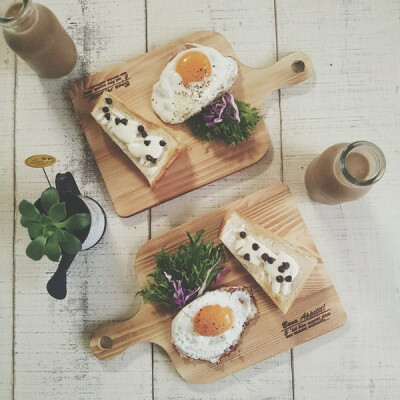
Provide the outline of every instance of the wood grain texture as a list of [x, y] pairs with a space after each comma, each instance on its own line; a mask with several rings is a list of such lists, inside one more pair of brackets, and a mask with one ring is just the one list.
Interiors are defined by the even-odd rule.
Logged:
[[[399, 93], [400, 55], [398, 39], [400, 35], [400, 1], [375, 2], [370, 0], [358, 2], [339, 1], [334, 3], [327, 1], [277, 2], [279, 50], [281, 56], [293, 47], [294, 40], [313, 59], [316, 77], [298, 88], [289, 88], [282, 91], [282, 124], [284, 180], [290, 185], [346, 308], [350, 322], [341, 330], [294, 350], [294, 373], [295, 395], [296, 400], [339, 399], [392, 399], [400, 397], [399, 373], [400, 369], [400, 349], [398, 345], [400, 322], [399, 302], [400, 298], [398, 262], [400, 245], [399, 229], [400, 209], [395, 203], [400, 194], [400, 142], [398, 131], [400, 120], [400, 97]], [[387, 158], [387, 172], [381, 181], [363, 198], [355, 202], [332, 207], [313, 203], [309, 200], [303, 183], [305, 168], [315, 155], [334, 143], [364, 139], [372, 141], [382, 148]]]
[[14, 99], [15, 77], [15, 56], [7, 47], [4, 41], [0, 41], [0, 79], [3, 94], [0, 99], [1, 120], [0, 137], [0, 252], [2, 259], [0, 277], [0, 389], [0, 399], [9, 400], [12, 396], [13, 372], [13, 241], [14, 219], [14, 171], [13, 167], [14, 161]]
[[[153, 111], [151, 105], [152, 88], [165, 66], [172, 57], [184, 48], [186, 43], [195, 43], [216, 48], [225, 56], [236, 57], [231, 46], [222, 35], [211, 31], [203, 31], [191, 34], [105, 71], [98, 73], [73, 84], [70, 89], [70, 95], [118, 215], [126, 217], [144, 210], [233, 173], [258, 161], [266, 152], [269, 146], [269, 135], [263, 119], [259, 123], [248, 141], [239, 146], [227, 146], [223, 143], [211, 142], [205, 144], [198, 138], [194, 137], [190, 130], [182, 124], [174, 125], [166, 125], [161, 122]], [[175, 135], [186, 148], [155, 187], [151, 188], [142, 174], [103, 131], [90, 114], [96, 97], [92, 100], [84, 94], [91, 90], [95, 96], [110, 88], [126, 106], [153, 123], [172, 129]], [[266, 96], [274, 90], [290, 85], [301, 83], [312, 75], [312, 62], [304, 53], [296, 52], [287, 56], [279, 62], [269, 67], [254, 69], [246, 66], [238, 61], [240, 74], [231, 91], [236, 98], [246, 101], [256, 107], [261, 107]], [[129, 87], [108, 84], [115, 75], [125, 82], [129, 78]], [[303, 70], [297, 72], [292, 65], [301, 61]], [[101, 82], [106, 82], [100, 92], [92, 88]]]
[[88, 347], [89, 334], [98, 323], [128, 317], [139, 305], [133, 294], [137, 284], [131, 268], [137, 248], [148, 236], [148, 223], [146, 213], [124, 221], [115, 214], [102, 180], [80, 127], [76, 120], [67, 90], [73, 80], [98, 68], [104, 68], [145, 51], [144, 1], [122, 0], [110, 7], [110, 1], [68, 1], [53, 0], [42, 2], [51, 8], [74, 37], [80, 58], [73, 74], [60, 80], [39, 79], [22, 61], [18, 60], [17, 111], [16, 141], [17, 145], [16, 172], [17, 176], [17, 199], [35, 200], [47, 184], [42, 171], [27, 168], [23, 162], [29, 155], [48, 152], [57, 158], [57, 163], [46, 171], [53, 182], [57, 172], [72, 171], [82, 192], [99, 201], [106, 211], [108, 219], [107, 232], [96, 248], [78, 254], [68, 276], [68, 292], [66, 300], [59, 302], [46, 293], [46, 284], [57, 265], [46, 259], [34, 263], [24, 255], [28, 242], [26, 230], [18, 226], [16, 242], [16, 286], [15, 323], [16, 327], [15, 360], [15, 399], [90, 399], [131, 398], [133, 393], [138, 393], [139, 398], [148, 399], [152, 397], [152, 372], [151, 347], [147, 344], [140, 345], [120, 359], [106, 366], [94, 358]]
[[[317, 258], [318, 264], [287, 314], [283, 315], [261, 288], [234, 257], [229, 257], [226, 264], [230, 270], [221, 283], [222, 286], [243, 285], [252, 289], [259, 311], [258, 318], [247, 330], [238, 349], [238, 353], [234, 352], [223, 359], [217, 366], [204, 361], [192, 361], [180, 358], [172, 344], [170, 330], [172, 315], [154, 304], [144, 304], [136, 315], [129, 320], [104, 326], [95, 331], [89, 344], [94, 354], [104, 361], [115, 357], [134, 344], [144, 341], [154, 342], [164, 348], [181, 376], [186, 380], [193, 383], [210, 383], [250, 366], [330, 331], [344, 324], [346, 315], [334, 288], [287, 186], [283, 184], [276, 184], [245, 197], [193, 221], [187, 223], [151, 240], [139, 249], [135, 265], [139, 283], [142, 287], [146, 286], [148, 274], [154, 271], [154, 255], [164, 247], [166, 252], [174, 252], [186, 239], [186, 232], [194, 233], [202, 229], [206, 231], [204, 239], [219, 243], [218, 234], [222, 220], [229, 211], [235, 210], [284, 238], [293, 246]], [[315, 313], [316, 317], [305, 316], [306, 313]], [[295, 328], [285, 329], [287, 325]], [[318, 324], [313, 325], [317, 318]]]

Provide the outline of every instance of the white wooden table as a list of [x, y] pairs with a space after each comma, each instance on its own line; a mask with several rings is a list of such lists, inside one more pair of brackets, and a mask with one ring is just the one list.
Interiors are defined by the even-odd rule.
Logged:
[[[400, 399], [400, 228], [400, 136], [400, 81], [400, 1], [262, 0], [165, 1], [147, 0], [41, 0], [55, 12], [76, 42], [80, 58], [71, 76], [53, 81], [40, 79], [0, 41], [1, 116], [0, 135], [0, 250], [1, 254], [0, 289], [0, 394], [1, 399], [245, 399]], [[342, 328], [214, 384], [198, 386], [187, 383], [178, 376], [165, 353], [156, 346], [139, 344], [111, 362], [101, 362], [90, 353], [88, 340], [94, 328], [105, 322], [129, 317], [137, 310], [139, 301], [134, 295], [137, 289], [133, 265], [137, 249], [149, 238], [277, 181], [289, 184], [349, 315], [347, 324]], [[271, 146], [266, 156], [254, 166], [128, 219], [117, 218], [67, 94], [69, 83], [83, 75], [100, 70], [196, 30], [215, 30], [224, 34], [232, 44], [239, 59], [251, 66], [264, 66], [295, 50], [305, 51], [313, 61], [316, 75], [307, 83], [275, 93], [268, 98], [263, 109], [271, 137]], [[59, 162], [47, 170], [52, 180], [57, 172], [71, 171], [85, 193], [101, 201], [108, 215], [108, 230], [100, 245], [79, 255], [69, 275], [68, 298], [60, 303], [46, 293], [46, 283], [56, 266], [49, 261], [34, 263], [25, 256], [27, 233], [15, 220], [15, 206], [23, 198], [35, 200], [47, 185], [43, 173], [25, 166], [24, 159], [37, 152], [55, 155]], [[305, 168], [314, 156], [333, 143], [359, 139], [371, 140], [383, 149], [388, 161], [387, 172], [382, 181], [362, 200], [338, 206], [323, 206], [309, 201], [303, 182]]]

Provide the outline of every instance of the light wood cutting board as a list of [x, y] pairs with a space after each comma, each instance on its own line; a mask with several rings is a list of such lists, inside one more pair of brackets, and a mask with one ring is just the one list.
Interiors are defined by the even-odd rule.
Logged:
[[192, 234], [201, 229], [206, 230], [205, 238], [219, 243], [218, 232], [222, 218], [228, 211], [237, 210], [267, 228], [275, 232], [293, 245], [315, 256], [319, 262], [300, 294], [287, 314], [283, 315], [264, 292], [240, 264], [231, 255], [227, 261], [230, 271], [223, 279], [220, 286], [244, 285], [252, 288], [259, 310], [259, 317], [247, 328], [237, 351], [222, 359], [221, 363], [216, 365], [203, 361], [190, 361], [179, 357], [171, 342], [170, 329], [172, 315], [158, 306], [144, 303], [136, 315], [127, 321], [114, 323], [102, 327], [95, 331], [90, 341], [91, 350], [100, 359], [107, 360], [119, 355], [129, 347], [140, 342], [153, 342], [163, 347], [170, 357], [179, 374], [186, 380], [195, 383], [209, 383], [220, 379], [339, 327], [345, 323], [346, 315], [337, 293], [287, 186], [281, 183], [261, 190], [225, 206], [207, 215], [191, 221], [147, 242], [138, 252], [135, 265], [138, 280], [142, 287], [146, 285], [146, 275], [153, 271], [155, 264], [153, 255], [166, 246], [167, 253], [176, 250], [179, 244], [186, 241], [186, 231]]
[[[70, 95], [83, 128], [118, 215], [122, 217], [127, 217], [226, 176], [255, 163], [265, 154], [269, 146], [269, 134], [264, 119], [260, 121], [250, 140], [236, 147], [214, 142], [205, 144], [195, 137], [183, 124], [169, 126], [183, 143], [186, 149], [178, 158], [158, 184], [155, 189], [151, 189], [144, 177], [132, 163], [103, 131], [90, 114], [96, 99], [106, 90], [114, 93], [130, 108], [146, 119], [160, 125], [164, 125], [152, 110], [151, 101], [152, 86], [157, 82], [164, 67], [188, 42], [213, 47], [226, 56], [236, 57], [231, 46], [223, 36], [215, 32], [204, 31], [194, 33], [109, 69], [85, 78], [73, 84], [70, 88]], [[286, 86], [300, 83], [308, 79], [312, 74], [312, 64], [308, 56], [299, 51], [288, 55], [270, 67], [256, 69], [248, 67], [238, 61], [241, 73], [233, 87], [232, 93], [237, 99], [245, 101], [260, 109], [266, 96], [273, 91]]]

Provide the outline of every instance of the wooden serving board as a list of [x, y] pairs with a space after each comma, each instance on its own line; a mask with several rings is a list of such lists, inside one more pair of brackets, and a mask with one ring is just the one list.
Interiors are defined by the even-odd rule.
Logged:
[[[116, 94], [130, 108], [146, 119], [162, 126], [163, 123], [152, 110], [151, 101], [152, 87], [157, 82], [164, 67], [179, 51], [183, 50], [185, 43], [196, 43], [216, 48], [224, 55], [236, 58], [231, 46], [223, 36], [215, 32], [204, 31], [192, 34], [127, 61], [119, 65], [85, 78], [73, 84], [70, 88], [70, 95], [83, 128], [118, 215], [122, 217], [127, 217], [226, 176], [255, 163], [265, 154], [269, 146], [269, 135], [264, 120], [260, 121], [250, 140], [236, 147], [214, 142], [204, 144], [198, 139], [182, 124], [167, 126], [174, 130], [178, 138], [183, 142], [185, 149], [158, 184], [155, 189], [151, 189], [147, 182], [140, 172], [103, 131], [90, 114], [97, 97], [105, 90]], [[240, 73], [232, 92], [237, 99], [245, 101], [260, 109], [266, 96], [274, 90], [303, 82], [312, 75], [312, 63], [304, 53], [296, 52], [288, 55], [270, 67], [257, 69], [248, 67], [238, 61]]]
[[231, 271], [224, 276], [220, 286], [244, 285], [252, 288], [259, 311], [259, 316], [246, 330], [237, 351], [223, 358], [220, 364], [216, 365], [203, 361], [181, 359], [171, 343], [170, 327], [173, 316], [158, 306], [144, 303], [136, 315], [127, 321], [114, 323], [104, 326], [95, 331], [90, 341], [91, 350], [100, 359], [107, 360], [119, 355], [130, 346], [140, 342], [153, 342], [163, 347], [170, 357], [179, 374], [186, 380], [195, 383], [209, 383], [220, 379], [339, 327], [345, 323], [346, 315], [337, 293], [287, 186], [281, 183], [261, 190], [221, 208], [207, 215], [175, 228], [164, 234], [147, 242], [138, 252], [135, 265], [138, 279], [141, 286], [146, 286], [146, 275], [153, 271], [155, 264], [153, 255], [166, 246], [167, 253], [176, 250], [180, 243], [187, 241], [186, 230], [192, 234], [201, 229], [206, 230], [205, 238], [219, 243], [218, 232], [222, 218], [228, 211], [237, 210], [267, 228], [275, 232], [293, 245], [317, 257], [319, 262], [300, 294], [287, 314], [283, 315], [266, 294], [240, 264], [230, 255], [226, 261]]

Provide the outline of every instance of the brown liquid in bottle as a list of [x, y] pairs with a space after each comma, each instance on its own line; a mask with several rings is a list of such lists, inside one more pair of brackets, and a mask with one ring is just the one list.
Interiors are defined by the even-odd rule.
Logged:
[[[305, 184], [309, 194], [312, 199], [321, 203], [328, 204], [337, 204], [358, 199], [364, 195], [371, 189], [371, 185], [365, 186], [359, 186], [352, 183], [344, 176], [339, 165], [339, 159], [343, 150], [347, 147], [348, 143], [341, 143], [330, 147], [310, 163], [305, 174]], [[353, 177], [359, 180], [366, 180], [370, 174], [371, 169], [370, 162], [366, 156], [355, 150], [346, 157], [345, 166], [349, 174]]]
[[[7, 43], [10, 48], [25, 61], [42, 77], [57, 78], [66, 75], [74, 68], [77, 58], [77, 54], [75, 46], [71, 38], [62, 26], [55, 15], [46, 7], [40, 4], [32, 4], [29, 2], [27, 6], [31, 8], [27, 17], [23, 20], [21, 25], [15, 29], [4, 29], [4, 36]], [[6, 18], [16, 17], [22, 9], [22, 3], [14, 3], [7, 9]]]
[[352, 152], [347, 156], [346, 163], [346, 168], [349, 173], [354, 177], [359, 180], [363, 180], [367, 179], [371, 169], [370, 163], [367, 157], [360, 153], [356, 152]]

